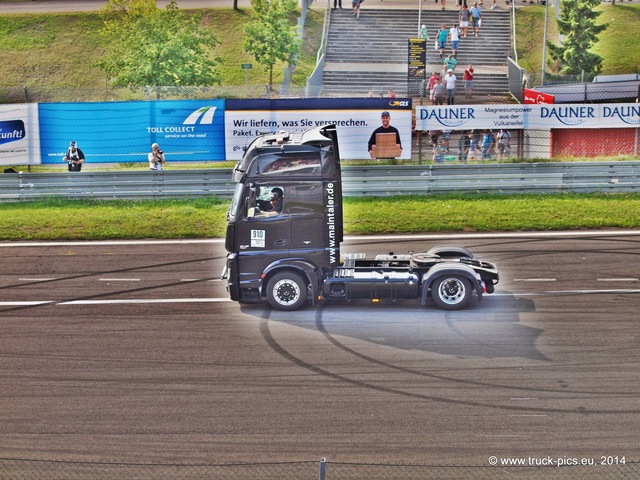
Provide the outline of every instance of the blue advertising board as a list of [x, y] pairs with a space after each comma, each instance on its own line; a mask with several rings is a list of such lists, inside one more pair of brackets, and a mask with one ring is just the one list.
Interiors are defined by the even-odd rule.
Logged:
[[225, 160], [224, 117], [225, 101], [209, 99], [141, 102], [62, 103], [39, 105], [40, 140], [41, 164], [60, 163], [71, 141], [76, 141], [89, 163], [146, 162], [152, 143], [158, 143], [165, 154], [168, 162], [195, 162]]

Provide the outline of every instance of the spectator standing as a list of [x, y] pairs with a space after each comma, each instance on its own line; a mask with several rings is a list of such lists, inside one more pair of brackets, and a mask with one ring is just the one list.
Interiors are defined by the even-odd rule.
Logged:
[[458, 158], [461, 163], [466, 163], [469, 155], [470, 150], [470, 146], [471, 140], [468, 132], [464, 131], [460, 137], [458, 141], [458, 148], [459, 152], [458, 154]]
[[439, 81], [439, 77], [437, 73], [433, 72], [427, 83], [427, 87], [429, 94], [429, 98], [433, 103], [433, 91], [436, 81]]
[[450, 70], [454, 71], [457, 65], [457, 61], [454, 57], [452, 53], [446, 58], [444, 59], [443, 64], [443, 77]]
[[470, 157], [475, 157], [476, 156], [476, 152], [480, 147], [480, 131], [477, 129], [475, 129], [471, 131], [470, 138]]
[[457, 55], [457, 51], [459, 47], [460, 31], [457, 24], [454, 24], [449, 31], [449, 35], [451, 43], [452, 53], [454, 59]]
[[459, 18], [458, 18], [460, 26], [461, 32], [464, 38], [466, 38], [469, 25], [470, 17], [470, 13], [465, 0], [464, 4], [459, 12]]
[[444, 146], [443, 140], [439, 140], [435, 146], [434, 145], [433, 156], [433, 160], [437, 163], [441, 163], [444, 159], [444, 155], [445, 157], [446, 150]]
[[448, 31], [445, 24], [443, 23], [441, 27], [438, 31], [437, 36], [438, 46], [440, 54], [440, 58], [442, 59], [444, 54], [444, 50], [446, 46], [447, 37], [448, 35]]
[[148, 160], [150, 165], [150, 169], [156, 171], [164, 170], [163, 169], [166, 164], [166, 160], [163, 151], [159, 147], [158, 143], [153, 143], [151, 147], [152, 151], [148, 155]]
[[363, 0], [352, 0], [353, 11], [353, 15], [356, 16], [357, 19], [359, 19], [360, 11], [360, 6]]
[[463, 78], [466, 98], [471, 98], [473, 92], [474, 80], [474, 70], [471, 64], [464, 70]]
[[479, 29], [481, 21], [481, 10], [477, 2], [474, 2], [474, 6], [470, 10], [472, 26], [474, 32], [474, 36], [478, 36]]
[[442, 80], [438, 79], [434, 86], [433, 92], [433, 105], [441, 105], [444, 103], [445, 91], [445, 86]]
[[453, 73], [453, 69], [449, 69], [446, 76], [445, 75], [444, 82], [446, 87], [447, 101], [447, 105], [454, 105], [455, 95], [456, 77]]
[[502, 128], [497, 135], [497, 139], [498, 159], [501, 159], [505, 157], [509, 157], [511, 152], [510, 139], [511, 141], [511, 135], [509, 131]]
[[68, 149], [62, 161], [68, 162], [68, 172], [80, 172], [85, 159], [83, 152], [77, 147], [77, 143], [75, 141], [71, 141]]
[[445, 151], [449, 153], [450, 147], [451, 130], [450, 129], [446, 129], [442, 131], [442, 140], [444, 144]]
[[485, 130], [482, 139], [482, 149], [481, 160], [490, 159], [493, 153], [495, 146], [495, 140], [493, 135], [490, 130]]
[[443, 131], [439, 130], [429, 130], [428, 134], [432, 144], [432, 149], [433, 147], [434, 151], [438, 143], [438, 140]]

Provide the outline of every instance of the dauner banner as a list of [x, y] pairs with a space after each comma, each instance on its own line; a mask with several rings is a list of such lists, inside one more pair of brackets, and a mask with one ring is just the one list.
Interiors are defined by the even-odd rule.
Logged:
[[573, 104], [533, 105], [467, 105], [445, 106], [416, 106], [416, 130], [429, 130], [511, 129], [598, 128], [611, 128], [640, 127], [640, 105], [633, 103], [627, 104]]

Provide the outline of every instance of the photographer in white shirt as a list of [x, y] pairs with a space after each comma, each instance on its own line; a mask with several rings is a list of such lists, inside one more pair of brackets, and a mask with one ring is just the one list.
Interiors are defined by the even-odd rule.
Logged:
[[153, 143], [151, 147], [152, 151], [148, 155], [148, 159], [150, 166], [150, 170], [163, 170], [166, 163], [166, 159], [165, 158], [164, 153], [159, 147], [158, 143]]

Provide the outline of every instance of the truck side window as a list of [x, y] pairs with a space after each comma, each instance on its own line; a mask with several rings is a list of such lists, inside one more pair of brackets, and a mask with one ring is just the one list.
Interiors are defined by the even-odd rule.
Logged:
[[[280, 214], [283, 212], [284, 202], [284, 189], [279, 186], [262, 186], [257, 188], [259, 189], [255, 198], [255, 205], [249, 205], [248, 216], [275, 216]], [[254, 215], [250, 215], [253, 211]]]

